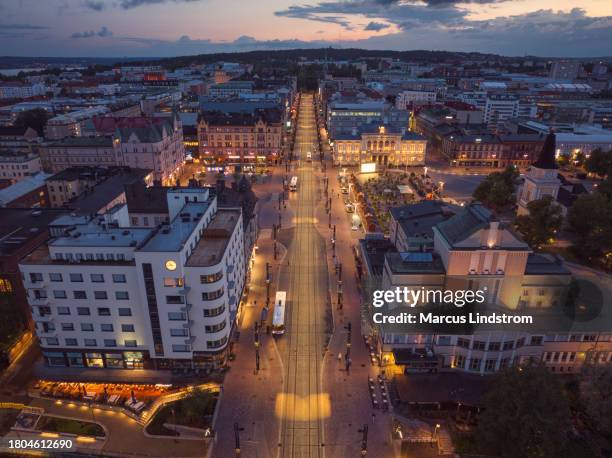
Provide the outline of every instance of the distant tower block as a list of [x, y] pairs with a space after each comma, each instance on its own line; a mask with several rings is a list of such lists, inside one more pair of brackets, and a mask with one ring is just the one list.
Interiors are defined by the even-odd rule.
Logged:
[[541, 199], [547, 196], [552, 196], [556, 201], [561, 183], [557, 176], [558, 175], [555, 157], [555, 149], [556, 147], [555, 134], [551, 132], [546, 139], [543, 148], [537, 161], [533, 163], [530, 169], [525, 176], [525, 181], [518, 195], [518, 215], [529, 214], [527, 204], [532, 201]]

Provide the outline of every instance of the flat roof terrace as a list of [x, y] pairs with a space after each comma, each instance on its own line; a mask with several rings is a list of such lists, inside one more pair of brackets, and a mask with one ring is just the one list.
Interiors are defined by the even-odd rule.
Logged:
[[159, 252], [174, 252], [179, 251], [195, 229], [208, 208], [210, 204], [210, 200], [206, 202], [190, 202], [186, 204], [169, 225], [163, 225], [157, 232], [144, 246], [140, 251]]
[[193, 251], [186, 264], [187, 267], [205, 267], [217, 264], [222, 257], [233, 232], [240, 218], [241, 211], [237, 209], [218, 209], [216, 215], [204, 232], [202, 237]]

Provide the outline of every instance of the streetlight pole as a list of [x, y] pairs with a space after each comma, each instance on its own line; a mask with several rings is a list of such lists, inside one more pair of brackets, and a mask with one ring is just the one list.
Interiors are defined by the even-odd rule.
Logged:
[[236, 457], [239, 457], [241, 452], [240, 447], [239, 426], [238, 423], [234, 423], [235, 443], [235, 449]]
[[362, 434], [361, 455], [364, 456], [367, 454], [367, 450], [368, 432], [368, 425], [364, 423], [363, 428], [363, 429], [359, 431], [363, 433]]

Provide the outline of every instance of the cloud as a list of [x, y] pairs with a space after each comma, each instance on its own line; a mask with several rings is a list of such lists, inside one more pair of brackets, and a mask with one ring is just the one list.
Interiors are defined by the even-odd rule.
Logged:
[[377, 32], [390, 27], [390, 24], [381, 23], [379, 22], [372, 21], [368, 23], [364, 29], [366, 31], [373, 31]]
[[29, 24], [0, 24], [0, 30], [37, 30], [48, 29], [48, 27], [44, 26], [35, 25]]
[[80, 38], [103, 37], [110, 37], [113, 35], [111, 31], [105, 26], [102, 26], [100, 30], [96, 32], [94, 31], [77, 32], [72, 34], [70, 38]]
[[119, 1], [111, 0], [110, 1], [104, 0], [84, 0], [83, 5], [87, 8], [93, 11], [98, 12], [102, 11], [108, 8], [119, 7], [125, 10], [127, 10], [143, 6], [160, 4], [171, 3], [188, 3], [202, 1], [200, 0], [117, 0]]
[[100, 0], [85, 0], [83, 4], [84, 4], [85, 7], [94, 11], [99, 12], [103, 10], [107, 7], [107, 5], [104, 1]]

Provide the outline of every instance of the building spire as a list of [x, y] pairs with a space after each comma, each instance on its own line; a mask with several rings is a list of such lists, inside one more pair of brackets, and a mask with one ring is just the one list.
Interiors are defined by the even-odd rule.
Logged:
[[551, 131], [546, 138], [541, 152], [536, 162], [532, 164], [535, 167], [542, 169], [556, 169], [557, 167], [555, 156], [556, 142], [555, 135], [553, 131]]

